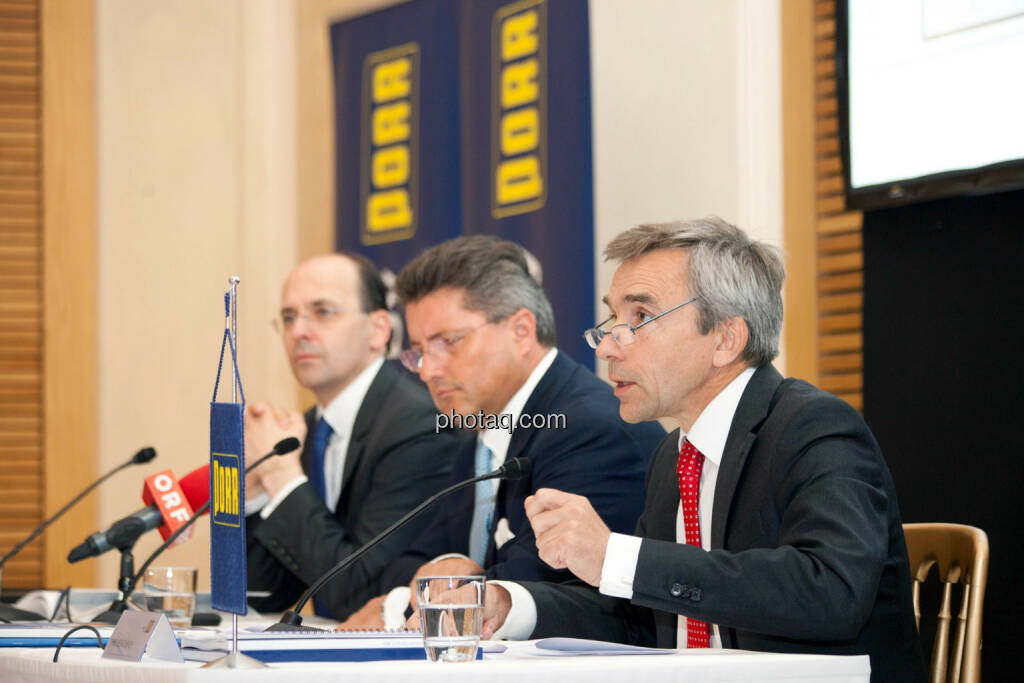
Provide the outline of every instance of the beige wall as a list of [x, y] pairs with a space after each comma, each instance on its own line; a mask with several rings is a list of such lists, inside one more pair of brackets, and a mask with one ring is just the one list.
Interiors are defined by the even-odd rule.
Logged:
[[334, 240], [334, 172], [335, 155], [333, 69], [331, 62], [329, 28], [332, 23], [397, 4], [407, 0], [304, 0], [296, 4], [298, 31], [297, 117], [299, 122], [297, 142], [298, 150], [298, 205], [300, 254], [305, 257], [333, 248]]
[[[104, 470], [149, 443], [161, 454], [150, 469], [124, 473], [100, 495], [98, 516], [104, 526], [139, 507], [142, 479], [158, 464], [181, 475], [206, 462], [208, 409], [222, 330], [220, 297], [230, 275], [240, 275], [240, 362], [248, 398], [265, 397], [295, 405], [302, 403], [269, 322], [278, 304], [278, 287], [297, 258], [330, 248], [333, 225], [333, 115], [328, 22], [392, 4], [391, 0], [175, 0], [97, 0], [98, 365], [99, 469]], [[596, 247], [633, 223], [716, 213], [777, 244], [781, 243], [780, 134], [778, 122], [778, 0], [733, 0], [711, 3], [647, 0], [642, 6], [611, 0], [591, 0]], [[166, 563], [199, 565], [202, 585], [208, 585], [208, 529], [200, 523], [193, 541], [166, 554]], [[113, 586], [118, 560], [113, 553], [96, 562], [98, 585]], [[154, 533], [139, 542], [136, 554], [140, 561], [159, 541]], [[598, 265], [598, 297], [610, 282], [611, 266]]]
[[641, 5], [610, 0], [590, 0], [593, 133], [597, 311], [604, 310], [600, 301], [611, 280], [615, 264], [604, 263], [599, 253], [614, 235], [639, 223], [691, 218], [716, 214], [774, 245], [782, 247], [780, 62], [778, 0], [723, 0], [716, 2], [679, 2], [675, 0], [646, 0]]
[[[181, 476], [208, 460], [208, 412], [223, 327], [222, 295], [230, 275], [239, 275], [239, 356], [247, 394], [294, 402], [295, 394], [289, 371], [269, 324], [278, 304], [278, 287], [297, 255], [295, 76], [295, 6], [287, 0], [176, 0], [100, 0], [97, 4], [98, 233], [99, 469], [104, 471], [144, 445], [152, 444], [160, 455], [153, 465], [124, 473], [101, 493], [98, 514], [103, 526], [139, 508], [142, 479], [159, 465]], [[208, 524], [197, 524], [194, 540], [165, 554], [166, 562], [201, 566], [201, 583], [208, 584]], [[114, 552], [96, 562], [100, 585], [112, 585], [118, 569]], [[140, 563], [160, 539], [149, 533], [136, 546]]]

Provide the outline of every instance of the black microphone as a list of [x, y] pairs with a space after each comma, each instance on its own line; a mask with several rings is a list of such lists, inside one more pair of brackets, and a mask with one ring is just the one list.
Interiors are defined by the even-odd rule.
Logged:
[[128, 464], [144, 464], [154, 460], [157, 454], [155, 450], [151, 447], [146, 447], [139, 450], [130, 460]]
[[317, 631], [324, 630], [301, 625], [302, 619], [299, 613], [310, 599], [329, 581], [386, 538], [410, 521], [433, 503], [449, 494], [480, 481], [498, 478], [506, 480], [516, 480], [528, 477], [532, 466], [530, 460], [524, 457], [517, 457], [507, 461], [499, 468], [489, 473], [468, 479], [453, 485], [431, 496], [364, 545], [348, 556], [315, 581], [302, 595], [293, 610], [288, 610], [283, 613], [279, 622], [271, 625], [265, 631]]
[[[36, 538], [50, 525], [65, 513], [69, 509], [100, 484], [121, 470], [135, 464], [144, 464], [156, 458], [156, 451], [151, 447], [145, 447], [137, 452], [128, 460], [102, 476], [89, 486], [53, 515], [45, 521], [0, 559], [0, 569], [10, 559]], [[0, 609], [0, 618], [8, 621], [17, 620], [37, 620], [45, 618], [34, 613], [3, 606]]]
[[246, 468], [247, 474], [270, 458], [275, 456], [289, 453], [299, 448], [301, 444], [300, 440], [295, 437], [288, 437], [276, 443], [271, 451]]
[[[119, 520], [106, 530], [92, 534], [70, 551], [67, 557], [68, 562], [73, 563], [102, 554], [112, 549], [129, 550], [142, 534], [165, 524], [164, 514], [155, 502]], [[176, 482], [180, 488], [185, 499], [193, 510], [209, 500], [208, 466], [203, 466], [189, 473]]]
[[[102, 554], [114, 548], [123, 549], [131, 546], [143, 533], [161, 526], [164, 522], [163, 514], [154, 503], [116, 522], [106, 531], [94, 533], [70, 551], [67, 560], [71, 563]], [[180, 484], [184, 495], [193, 509], [208, 510], [209, 494], [209, 465], [196, 469], [181, 479]], [[247, 472], [271, 457], [292, 451], [299, 447], [300, 443], [296, 437], [289, 437], [277, 443], [272, 450], [247, 469]], [[203, 514], [195, 511], [194, 516]]]
[[[155, 559], [169, 547], [189, 528], [203, 515], [209, 510], [210, 502], [208, 498], [205, 503], [195, 511], [192, 517], [170, 535], [144, 562], [139, 570], [130, 579], [122, 595], [112, 603], [108, 610], [95, 617], [94, 621], [117, 624], [121, 613], [126, 609], [126, 601]], [[297, 437], [289, 437], [278, 442], [269, 453], [261, 457], [254, 463], [246, 467], [246, 475], [272, 457], [289, 453], [299, 448], [301, 443]]]

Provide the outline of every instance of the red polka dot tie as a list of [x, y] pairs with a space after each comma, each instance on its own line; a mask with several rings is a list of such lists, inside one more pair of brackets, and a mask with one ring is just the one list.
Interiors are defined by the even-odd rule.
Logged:
[[[701, 548], [701, 535], [699, 521], [699, 497], [700, 481], [704, 457], [689, 441], [684, 439], [679, 455], [677, 467], [685, 534], [685, 543]], [[687, 648], [709, 648], [709, 631], [707, 623], [695, 619], [687, 618]]]

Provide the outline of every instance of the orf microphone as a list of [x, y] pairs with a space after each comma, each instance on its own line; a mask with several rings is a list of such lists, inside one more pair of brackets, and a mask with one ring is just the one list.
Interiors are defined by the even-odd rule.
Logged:
[[[191, 473], [186, 479], [196, 474], [196, 481], [204, 481], [203, 488], [207, 493], [206, 499], [203, 505], [196, 509], [195, 515], [166, 539], [147, 559], [132, 580], [132, 586], [134, 586], [157, 556], [176, 542], [179, 536], [183, 533], [193, 524], [195, 520], [209, 511], [209, 464]], [[272, 457], [286, 454], [300, 448], [301, 442], [296, 437], [289, 437], [278, 442], [269, 453], [263, 456], [252, 464], [246, 467], [246, 475]], [[192, 496], [185, 492], [191, 501]], [[185, 489], [185, 478], [182, 483]], [[200, 474], [203, 478], [199, 479]]]
[[[16, 545], [0, 559], [0, 569], [10, 559], [41, 534], [44, 530], [101, 483], [123, 469], [135, 464], [147, 463], [156, 457], [156, 451], [151, 447], [147, 447], [140, 450], [130, 459], [103, 475], [30, 533], [25, 539]], [[39, 615], [18, 610], [16, 614], [7, 610], [14, 609], [3, 606], [0, 610], [0, 617], [9, 621], [16, 620], [39, 619]]]
[[[160, 475], [155, 475], [147, 479], [147, 487], [144, 493], [144, 502], [157, 501], [118, 521], [106, 531], [93, 534], [70, 552], [67, 559], [71, 563], [102, 554], [112, 549], [130, 546], [142, 533], [159, 527], [165, 540], [171, 543], [179, 540], [181, 536], [191, 525], [186, 526], [188, 520], [208, 512], [209, 490], [209, 464], [192, 471], [174, 485], [160, 479]], [[268, 458], [295, 450], [300, 446], [300, 441], [293, 436], [277, 442], [272, 451], [247, 468], [248, 471], [264, 462]], [[167, 496], [173, 496], [178, 485], [184, 498], [171, 507], [167, 505]], [[183, 511], [184, 502], [190, 507], [186, 516]], [[142, 456], [147, 449], [143, 449], [135, 457]]]
[[[209, 465], [205, 465], [184, 478], [181, 483], [188, 499], [194, 500], [186, 484], [206, 492], [205, 502], [197, 508], [193, 517], [169, 536], [146, 560], [130, 580], [122, 597], [114, 601], [107, 611], [97, 616], [94, 620], [106, 623], [117, 623], [120, 615], [125, 609], [126, 601], [153, 561], [169, 547], [177, 542], [179, 537], [189, 529], [197, 519], [209, 511]], [[254, 463], [246, 467], [247, 474], [271, 457], [288, 453], [299, 448], [301, 443], [296, 437], [289, 437], [278, 442], [269, 453], [260, 458]]]
[[[94, 533], [70, 552], [67, 559], [72, 563], [104, 553], [114, 548], [123, 549], [131, 547], [142, 534], [165, 524], [164, 514], [158, 504], [151, 504], [116, 522], [106, 531]], [[207, 487], [194, 485], [196, 481], [201, 481], [207, 465], [188, 474], [177, 483], [190, 508], [189, 513], [208, 501], [209, 492]]]
[[301, 596], [294, 609], [284, 612], [279, 622], [268, 627], [266, 631], [313, 631], [322, 630], [301, 625], [302, 619], [299, 613], [308, 601], [329, 581], [352, 564], [363, 555], [414, 518], [424, 510], [438, 500], [458, 490], [481, 481], [497, 478], [511, 480], [517, 480], [527, 477], [531, 470], [531, 464], [528, 458], [519, 457], [507, 461], [498, 469], [486, 474], [468, 479], [453, 485], [433, 495], [336, 565], [313, 583]]

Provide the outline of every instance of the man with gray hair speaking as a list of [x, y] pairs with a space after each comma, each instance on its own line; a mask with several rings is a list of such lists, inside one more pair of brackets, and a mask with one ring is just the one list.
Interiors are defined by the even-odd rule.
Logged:
[[802, 381], [784, 378], [769, 364], [777, 353], [782, 317], [783, 265], [777, 252], [719, 219], [639, 226], [618, 236], [607, 247], [605, 256], [620, 262], [606, 297], [610, 316], [583, 336], [607, 362], [623, 418], [631, 422], [671, 416], [682, 425], [657, 448], [648, 471], [645, 509], [633, 536], [611, 531], [585, 497], [553, 489], [540, 490], [525, 502], [541, 558], [554, 568], [568, 568], [585, 584], [497, 583], [487, 586], [484, 632], [516, 639], [563, 635], [678, 648], [723, 647], [762, 651], [870, 655], [873, 681], [920, 681], [924, 673], [913, 613], [907, 554], [893, 481], [878, 446], [859, 414], [846, 403]]
[[[400, 588], [372, 601], [341, 626], [347, 628], [403, 625], [408, 592], [401, 589], [416, 575], [486, 574], [488, 578], [561, 581], [572, 578], [567, 570], [549, 567], [539, 557], [522, 501], [542, 487], [565, 489], [589, 498], [611, 527], [623, 531], [632, 529], [643, 505], [643, 475], [650, 452], [665, 433], [657, 423], [632, 424], [622, 421], [610, 387], [555, 347], [555, 323], [551, 306], [538, 282], [529, 274], [524, 251], [517, 244], [486, 236], [468, 236], [438, 244], [409, 263], [398, 276], [396, 290], [404, 303], [410, 346], [402, 355], [403, 364], [423, 379], [440, 414], [477, 430], [477, 437], [455, 455], [452, 480], [459, 481], [493, 470], [510, 458], [525, 456], [533, 462], [530, 477], [516, 481], [482, 482], [439, 505], [431, 530], [385, 570], [381, 586]], [[516, 426], [511, 432], [501, 426], [506, 422]]]

